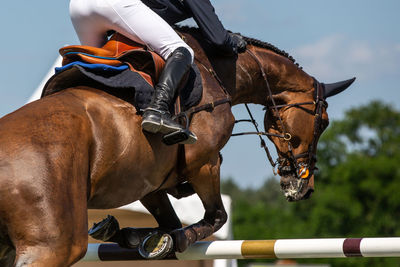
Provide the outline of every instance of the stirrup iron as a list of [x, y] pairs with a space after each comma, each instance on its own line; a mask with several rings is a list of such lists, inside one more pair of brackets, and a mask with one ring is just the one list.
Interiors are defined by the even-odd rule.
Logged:
[[[186, 126], [184, 129], [180, 129], [174, 132], [164, 135], [162, 139], [163, 143], [167, 145], [182, 144], [191, 144], [195, 142], [196, 140], [197, 142], [197, 138], [189, 129], [189, 119], [186, 113], [182, 113], [178, 114], [172, 118], [174, 120], [180, 117], [184, 117], [186, 122]], [[189, 138], [192, 136], [191, 135], [193, 136], [190, 141]], [[194, 142], [193, 141], [194, 138]]]
[[164, 144], [168, 145], [172, 145], [180, 143], [182, 143], [190, 138], [190, 131], [186, 129], [182, 129], [180, 130], [179, 130], [163, 136], [162, 140]]

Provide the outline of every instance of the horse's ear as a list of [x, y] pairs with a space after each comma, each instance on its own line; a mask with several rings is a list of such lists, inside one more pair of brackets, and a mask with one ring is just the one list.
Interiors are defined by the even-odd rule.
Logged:
[[354, 78], [347, 80], [329, 84], [323, 84], [324, 86], [324, 98], [330, 97], [342, 92], [343, 91], [349, 87], [355, 80], [356, 79], [354, 76]]

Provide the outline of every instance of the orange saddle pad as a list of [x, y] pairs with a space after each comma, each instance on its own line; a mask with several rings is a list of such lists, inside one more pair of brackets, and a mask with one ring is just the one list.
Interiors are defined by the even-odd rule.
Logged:
[[63, 59], [63, 65], [65, 65], [75, 61], [80, 61], [95, 64], [105, 64], [115, 66], [119, 66], [123, 64], [128, 64], [131, 70], [137, 72], [149, 83], [153, 86], [156, 83], [165, 63], [163, 59], [155, 52], [147, 50], [145, 46], [137, 43], [118, 33], [115, 33], [105, 45], [101, 48], [79, 45], [75, 45], [63, 47], [59, 51]]

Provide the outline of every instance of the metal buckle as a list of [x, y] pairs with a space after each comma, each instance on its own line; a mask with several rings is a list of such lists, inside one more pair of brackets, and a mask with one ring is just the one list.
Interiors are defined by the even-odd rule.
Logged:
[[283, 138], [285, 141], [289, 141], [293, 138], [292, 137], [290, 133], [285, 133], [283, 137]]

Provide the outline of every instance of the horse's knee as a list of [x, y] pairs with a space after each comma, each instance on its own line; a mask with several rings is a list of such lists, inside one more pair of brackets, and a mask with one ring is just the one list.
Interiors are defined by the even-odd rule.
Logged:
[[206, 212], [206, 213], [204, 218], [206, 222], [212, 225], [214, 229], [214, 231], [217, 231], [227, 222], [228, 216], [225, 210], [223, 209], [219, 209], [210, 212]]

